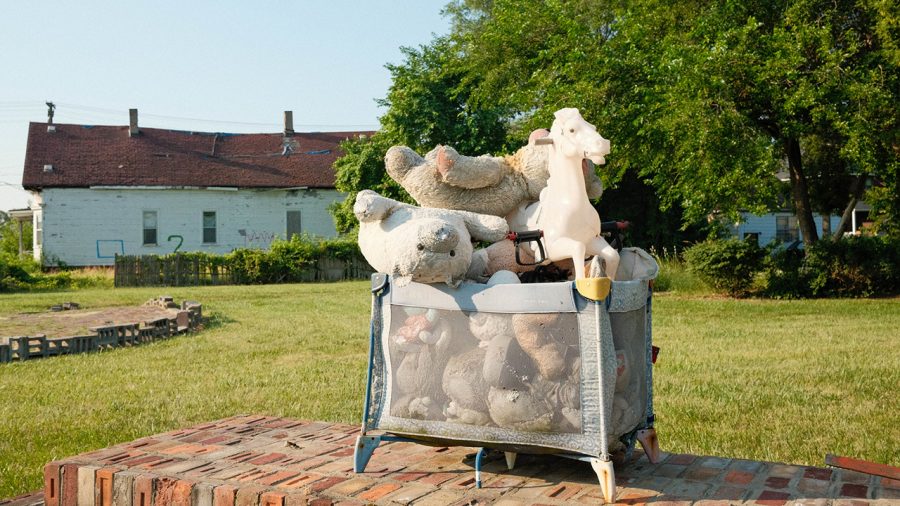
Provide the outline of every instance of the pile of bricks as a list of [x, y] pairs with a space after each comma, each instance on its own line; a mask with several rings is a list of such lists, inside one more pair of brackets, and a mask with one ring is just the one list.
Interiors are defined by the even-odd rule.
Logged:
[[91, 352], [125, 346], [132, 346], [197, 330], [202, 325], [202, 306], [199, 302], [185, 301], [180, 305], [172, 303], [171, 297], [160, 297], [154, 304], [166, 308], [173, 307], [179, 309], [172, 318], [166, 317], [143, 322], [131, 322], [90, 328], [91, 335], [49, 338], [44, 335], [12, 337], [8, 338], [7, 343], [0, 344], [0, 363], [50, 357], [60, 355]]
[[[258, 416], [240, 416], [154, 436], [47, 464], [43, 499], [47, 506], [259, 506], [401, 504], [447, 505], [454, 504], [539, 505], [602, 504], [602, 493], [589, 464], [550, 456], [520, 456], [513, 471], [507, 470], [502, 454], [491, 455], [483, 465], [483, 488], [475, 488], [473, 448], [437, 448], [408, 443], [386, 443], [377, 449], [364, 474], [353, 474], [352, 456], [358, 426]], [[722, 504], [748, 503], [777, 505], [793, 502], [821, 505], [894, 504], [900, 502], [900, 482], [838, 469], [796, 466], [723, 458], [672, 454], [653, 466], [640, 455], [616, 467], [618, 504], [641, 504], [647, 502]], [[32, 506], [36, 497], [23, 497], [0, 506]]]

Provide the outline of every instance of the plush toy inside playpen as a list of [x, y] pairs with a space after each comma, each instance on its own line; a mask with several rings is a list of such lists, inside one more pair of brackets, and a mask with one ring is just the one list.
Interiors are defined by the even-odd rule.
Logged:
[[[658, 448], [653, 430], [651, 294], [658, 267], [652, 257], [638, 248], [623, 249], [616, 280], [589, 277], [573, 282], [486, 285], [472, 282], [456, 288], [433, 284], [410, 283], [400, 287], [385, 274], [374, 274], [369, 369], [362, 434], [356, 445], [355, 470], [361, 473], [381, 440], [411, 440], [425, 444], [481, 447], [476, 460], [476, 481], [480, 483], [480, 458], [485, 447], [506, 452], [507, 464], [512, 468], [517, 453], [554, 453], [592, 463], [608, 501], [614, 496], [614, 480], [610, 452], [632, 450], [639, 439], [651, 461], [657, 458]], [[374, 429], [384, 433], [376, 435], [367, 434]]]

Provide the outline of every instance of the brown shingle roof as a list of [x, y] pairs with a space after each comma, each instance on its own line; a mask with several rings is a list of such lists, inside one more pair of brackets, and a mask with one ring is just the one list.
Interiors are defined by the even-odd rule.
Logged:
[[[333, 162], [342, 154], [337, 144], [344, 139], [373, 132], [344, 132], [298, 133], [286, 138], [281, 134], [233, 134], [180, 131], [148, 128], [141, 128], [139, 136], [129, 137], [127, 126], [92, 126], [56, 124], [56, 132], [48, 132], [47, 123], [30, 123], [23, 179], [24, 188], [111, 186], [202, 186], [282, 188], [297, 187], [334, 188]], [[291, 143], [291, 154], [283, 156], [285, 140]], [[52, 171], [44, 171], [44, 165], [53, 165]]]

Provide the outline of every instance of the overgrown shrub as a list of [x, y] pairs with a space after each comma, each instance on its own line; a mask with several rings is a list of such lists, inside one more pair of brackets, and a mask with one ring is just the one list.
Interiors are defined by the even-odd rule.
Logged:
[[0, 293], [25, 291], [62, 289], [71, 287], [73, 283], [71, 274], [64, 271], [52, 273], [43, 273], [40, 263], [29, 257], [22, 257], [5, 253], [0, 253]]
[[684, 251], [684, 258], [690, 270], [696, 273], [706, 282], [716, 289], [726, 291], [733, 296], [742, 296], [746, 294], [751, 286], [756, 273], [762, 270], [766, 252], [754, 242], [732, 238], [730, 239], [711, 239], [694, 245]]
[[771, 296], [789, 298], [814, 297], [864, 297], [900, 294], [900, 239], [886, 237], [852, 236], [835, 241], [821, 240], [805, 250], [777, 250], [773, 253], [767, 266], [767, 280], [766, 293]]
[[362, 257], [357, 242], [349, 238], [341, 238], [325, 240], [303, 235], [305, 236], [294, 236], [289, 240], [275, 240], [269, 250], [249, 249], [241, 248], [221, 257], [223, 264], [230, 270], [234, 283], [247, 284], [259, 284], [306, 281], [311, 279], [316, 262], [322, 257], [331, 257], [343, 260], [349, 260]]

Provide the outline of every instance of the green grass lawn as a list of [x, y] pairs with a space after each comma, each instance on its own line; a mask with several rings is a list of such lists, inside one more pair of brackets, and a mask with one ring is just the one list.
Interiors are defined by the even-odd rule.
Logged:
[[[206, 331], [134, 348], [0, 365], [0, 498], [40, 489], [43, 463], [155, 433], [241, 413], [254, 413], [354, 423], [360, 422], [365, 377], [369, 310], [368, 282], [349, 283], [190, 288], [104, 289], [0, 296], [0, 314], [41, 310], [55, 303], [72, 300], [86, 307], [139, 304], [160, 294], [201, 301], [211, 321]], [[662, 349], [655, 373], [657, 424], [663, 450], [821, 465], [826, 451], [900, 466], [900, 422], [896, 391], [900, 381], [900, 299], [789, 301], [733, 300], [661, 293], [654, 300], [655, 341]]]

